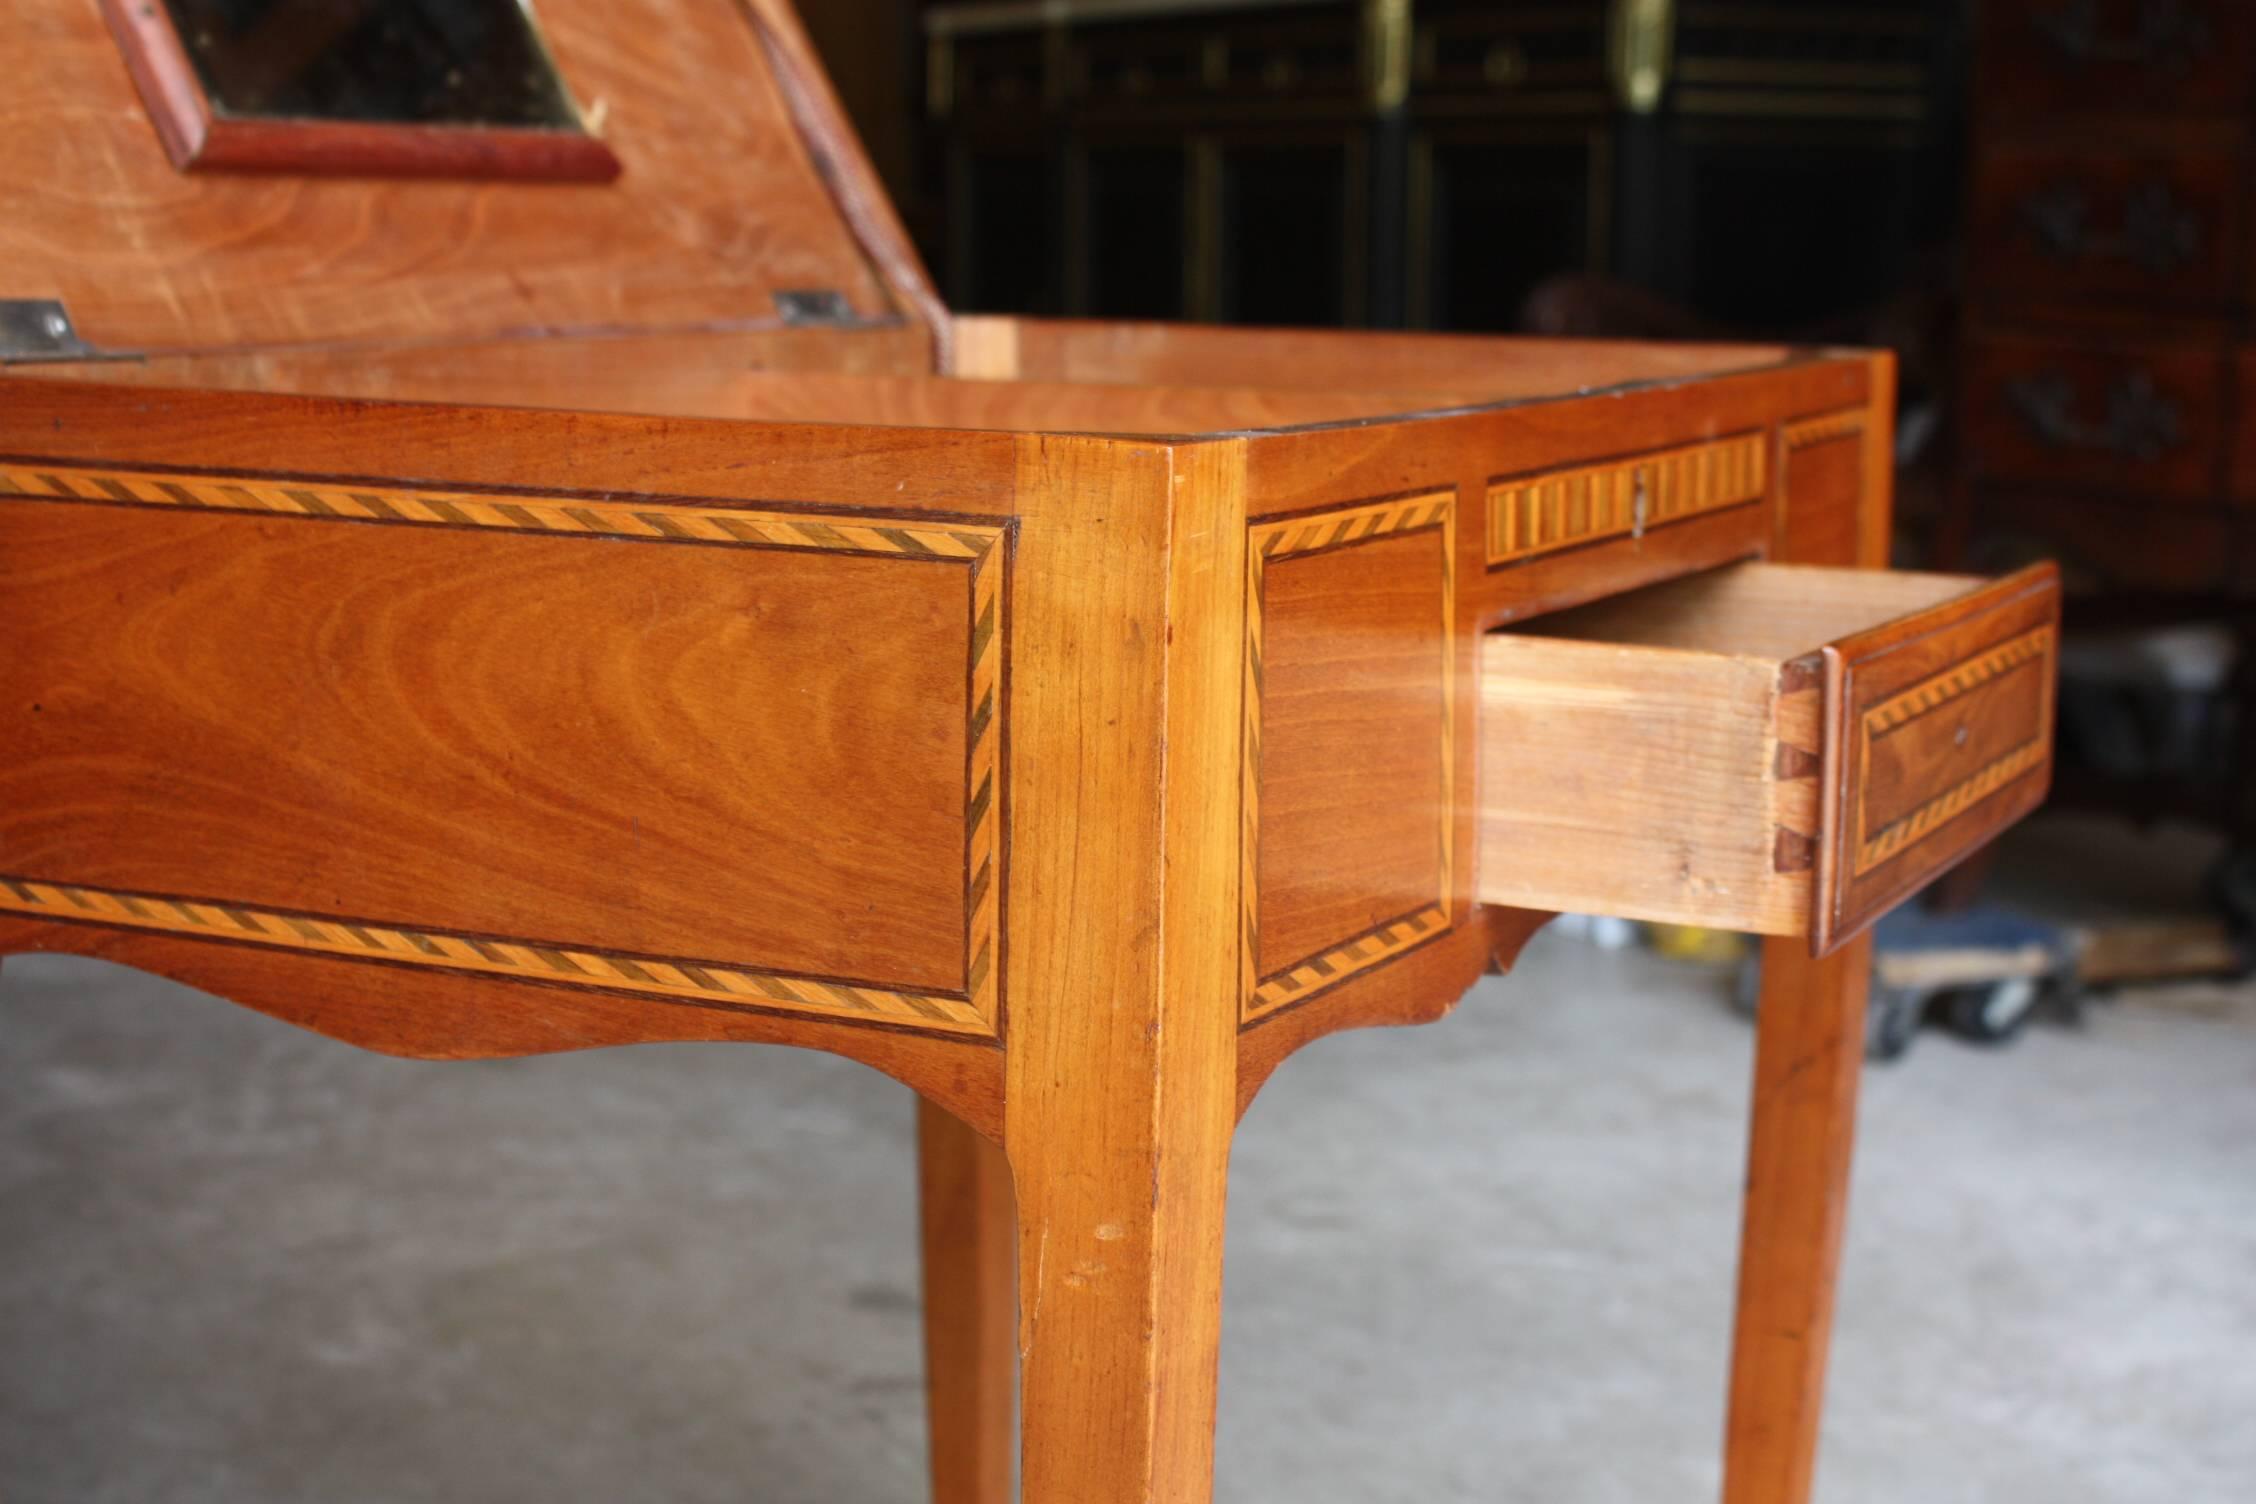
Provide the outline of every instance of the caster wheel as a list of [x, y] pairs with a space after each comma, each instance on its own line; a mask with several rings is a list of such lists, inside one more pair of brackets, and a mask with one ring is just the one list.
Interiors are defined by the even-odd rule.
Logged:
[[2041, 990], [2035, 978], [2013, 978], [1987, 986], [1957, 989], [1945, 999], [1943, 1010], [1949, 1028], [1960, 1037], [1973, 1042], [1990, 1045], [2004, 1044], [2018, 1035], [2034, 1014]]
[[1866, 1049], [1867, 1058], [1876, 1061], [1898, 1060], [1909, 1050], [1920, 1026], [1925, 1010], [1925, 994], [1916, 991], [1874, 984], [1868, 1003]]

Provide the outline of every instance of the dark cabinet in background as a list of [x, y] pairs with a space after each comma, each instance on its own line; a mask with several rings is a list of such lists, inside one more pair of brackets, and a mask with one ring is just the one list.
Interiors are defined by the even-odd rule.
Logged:
[[934, 1], [924, 9], [927, 180], [940, 226], [931, 248], [945, 286], [961, 307], [1049, 314], [1484, 329], [1516, 328], [1530, 291], [1561, 273], [1598, 273], [1631, 282], [1721, 325], [1774, 330], [1815, 323], [1882, 297], [1947, 226], [1956, 191], [1947, 167], [1956, 10], [1943, 0], [1518, 0], [1028, 0], [1024, 3]]
[[[2055, 557], [2075, 598], [2069, 622], [2082, 634], [2064, 691], [2059, 801], [2210, 821], [2228, 830], [2240, 855], [2219, 869], [2218, 889], [2245, 918], [2256, 852], [2256, 242], [2256, 8], [2241, 0], [1983, 0], [1977, 37], [1958, 414], [1961, 436], [1945, 534], [1945, 561]], [[2146, 679], [2135, 699], [2122, 691], [2124, 642], [2135, 643]], [[2202, 644], [2224, 635], [2230, 670], [2217, 670]], [[2136, 635], [2170, 627], [2176, 642]]]

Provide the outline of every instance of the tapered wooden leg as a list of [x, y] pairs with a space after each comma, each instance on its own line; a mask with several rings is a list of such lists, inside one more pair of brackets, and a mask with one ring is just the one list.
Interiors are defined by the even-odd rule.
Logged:
[[1018, 1165], [1023, 1366], [1023, 1497], [1026, 1504], [1206, 1504], [1211, 1497], [1216, 1374], [1221, 1298], [1226, 1129], [1218, 1138], [1147, 1113], [1139, 1123], [1091, 1118], [1079, 1133], [1062, 1136]]
[[920, 1097], [918, 1115], [919, 1169], [926, 1364], [933, 1504], [1007, 1504], [1012, 1495], [1012, 1468], [1017, 1438], [1014, 1409], [1017, 1356], [1016, 1225], [1008, 1166], [1000, 1149], [947, 1112]]
[[1863, 1053], [1871, 942], [1865, 938], [1848, 943], [1824, 960], [1811, 960], [1804, 940], [1766, 941], [1758, 1021], [1750, 1143], [1723, 1484], [1724, 1504], [1803, 1504], [1810, 1497], [1848, 1189], [1858, 1082]]
[[1246, 550], [1243, 452], [1222, 445], [1153, 450], [1125, 468], [1086, 441], [1056, 435], [1020, 447], [1017, 621], [1010, 678], [1014, 719], [1004, 1134], [1019, 1210], [1023, 1504], [1205, 1504], [1210, 1499], [1227, 1154], [1235, 1122], [1245, 914], [1242, 853]]

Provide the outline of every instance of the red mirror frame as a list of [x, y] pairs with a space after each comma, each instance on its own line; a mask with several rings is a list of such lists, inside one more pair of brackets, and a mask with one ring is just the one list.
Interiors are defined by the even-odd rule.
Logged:
[[566, 130], [466, 125], [433, 125], [225, 116], [214, 109], [162, 0], [101, 0], [101, 6], [145, 107], [174, 166], [184, 171], [220, 170], [375, 176], [608, 182], [620, 175], [621, 163], [595, 135]]

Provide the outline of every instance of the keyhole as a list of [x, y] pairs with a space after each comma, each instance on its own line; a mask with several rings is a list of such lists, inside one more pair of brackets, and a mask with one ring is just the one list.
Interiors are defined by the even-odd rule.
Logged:
[[1968, 726], [1961, 722], [1954, 731], [1953, 742], [1955, 748], [1962, 748], [1966, 745], [1969, 738]]

